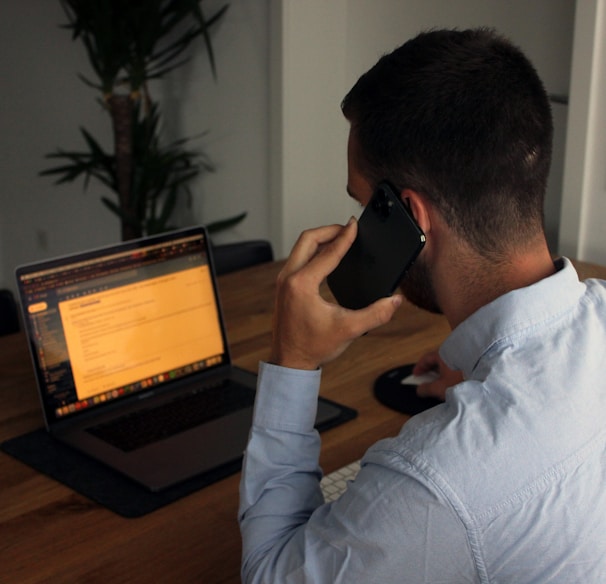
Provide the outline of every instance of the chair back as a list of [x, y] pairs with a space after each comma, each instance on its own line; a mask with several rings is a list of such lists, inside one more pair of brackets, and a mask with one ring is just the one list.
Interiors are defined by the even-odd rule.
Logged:
[[268, 240], [248, 240], [240, 242], [218, 245], [213, 245], [213, 255], [215, 262], [215, 268], [217, 275], [221, 275], [262, 263], [273, 261], [274, 257], [272, 247]]
[[11, 291], [7, 289], [0, 289], [0, 335], [5, 335], [15, 333], [20, 330], [18, 308], [13, 295]]

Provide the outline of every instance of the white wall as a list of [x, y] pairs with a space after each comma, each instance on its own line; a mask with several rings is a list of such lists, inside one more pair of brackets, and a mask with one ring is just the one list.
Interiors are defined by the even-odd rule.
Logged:
[[199, 197], [195, 199], [191, 214], [182, 223], [209, 222], [247, 212], [247, 219], [232, 230], [214, 237], [218, 241], [268, 237], [269, 225], [268, 129], [269, 105], [269, 0], [205, 0], [202, 4], [208, 15], [224, 4], [229, 4], [227, 16], [215, 32], [213, 43], [218, 74], [217, 81], [213, 81], [205, 51], [199, 51], [193, 61], [168, 79], [162, 96], [167, 112], [174, 110], [179, 114], [174, 124], [178, 135], [192, 135], [208, 130], [202, 141], [216, 166], [216, 172], [205, 176], [198, 184]]
[[563, 254], [606, 265], [606, 232], [604, 225], [606, 218], [606, 137], [604, 130], [606, 123], [606, 111], [604, 107], [606, 100], [606, 43], [604, 37], [606, 30], [606, 4], [604, 0], [579, 0], [577, 4], [569, 119], [565, 165], [560, 237], [560, 249]]
[[[345, 145], [347, 126], [339, 113], [339, 103], [356, 78], [374, 64], [377, 59], [423, 29], [437, 27], [493, 26], [513, 39], [529, 56], [536, 66], [550, 93], [568, 94], [575, 2], [570, 0], [436, 0], [316, 0], [277, 0], [273, 6], [272, 37], [280, 37], [282, 60], [272, 60], [272, 71], [280, 92], [272, 92], [274, 135], [280, 138], [273, 142], [272, 161], [282, 160], [272, 166], [272, 199], [282, 203], [272, 221], [272, 233], [281, 253], [287, 253], [301, 230], [322, 223], [346, 220], [353, 210], [345, 195]], [[554, 163], [547, 203], [547, 227], [551, 242], [557, 242], [566, 116], [566, 106], [554, 105], [556, 136]]]
[[309, 227], [346, 220], [357, 209], [345, 195], [347, 126], [341, 115], [339, 106], [348, 83], [345, 64], [347, 60], [347, 27], [344, 21], [349, 0], [304, 0], [273, 0], [271, 18], [272, 45], [270, 117], [271, 137], [270, 157], [271, 185], [271, 236], [278, 256], [286, 256], [300, 232]]

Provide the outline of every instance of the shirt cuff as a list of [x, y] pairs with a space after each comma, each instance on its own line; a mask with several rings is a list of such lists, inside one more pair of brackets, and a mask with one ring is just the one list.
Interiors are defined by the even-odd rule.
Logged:
[[321, 369], [311, 371], [292, 369], [261, 362], [259, 368], [253, 425], [270, 429], [300, 432], [308, 432], [313, 430], [316, 417], [321, 374]]

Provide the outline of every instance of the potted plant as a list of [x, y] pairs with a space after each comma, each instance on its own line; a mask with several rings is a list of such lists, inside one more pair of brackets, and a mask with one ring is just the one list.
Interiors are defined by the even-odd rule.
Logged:
[[[215, 63], [210, 30], [224, 15], [228, 6], [224, 6], [207, 19], [201, 7], [202, 0], [61, 0], [73, 38], [81, 40], [97, 80], [92, 80], [80, 75], [83, 82], [100, 92], [100, 102], [110, 116], [114, 139], [113, 152], [109, 152], [84, 128], [80, 128], [87, 148], [82, 151], [67, 151], [59, 149], [46, 157], [63, 161], [61, 165], [44, 170], [40, 174], [58, 176], [56, 184], [71, 182], [83, 176], [86, 187], [92, 177], [114, 192], [115, 198], [104, 196], [100, 200], [120, 218], [122, 239], [127, 240], [172, 229], [171, 216], [179, 197], [191, 197], [189, 183], [200, 174], [214, 169], [206, 153], [188, 148], [189, 137], [166, 144], [161, 139], [161, 119], [159, 103], [151, 97], [149, 82], [160, 79], [187, 61], [187, 53], [194, 41], [201, 39], [205, 44], [212, 72], [216, 76]], [[207, 226], [212, 231], [231, 226], [244, 218], [243, 214]]]

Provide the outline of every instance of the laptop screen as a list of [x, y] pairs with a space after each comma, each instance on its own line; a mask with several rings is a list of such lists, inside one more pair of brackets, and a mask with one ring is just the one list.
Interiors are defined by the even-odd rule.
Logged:
[[81, 411], [152, 389], [199, 371], [215, 367], [229, 361], [203, 228], [194, 228], [18, 268], [17, 277], [24, 314], [47, 421], [66, 418]]

